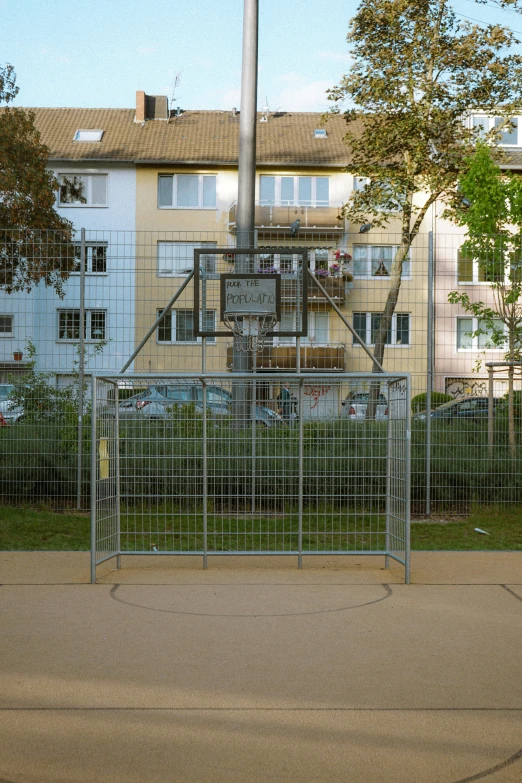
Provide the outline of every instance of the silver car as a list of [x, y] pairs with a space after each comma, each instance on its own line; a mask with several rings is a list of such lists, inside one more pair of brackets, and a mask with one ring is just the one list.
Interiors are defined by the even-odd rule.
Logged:
[[12, 384], [0, 384], [0, 414], [7, 425], [8, 424], [13, 424], [17, 422], [23, 414], [23, 409], [20, 407], [15, 405], [10, 398], [11, 393], [14, 388]]
[[[173, 407], [193, 404], [197, 412], [201, 413], [203, 409], [202, 388], [200, 384], [181, 383], [177, 384], [163, 384], [150, 386], [145, 390], [119, 402], [119, 416], [120, 420], [131, 418], [159, 419], [168, 416]], [[229, 416], [231, 412], [232, 393], [221, 387], [208, 386], [207, 391], [207, 411], [213, 416]], [[284, 424], [282, 417], [267, 407], [256, 405], [256, 423], [261, 426], [270, 427], [277, 425]]]
[[[342, 415], [354, 420], [365, 420], [366, 418], [369, 396], [369, 392], [351, 392], [342, 403], [343, 408]], [[388, 415], [388, 404], [386, 398], [380, 393], [377, 400], [377, 404], [375, 416], [375, 420], [385, 420]]]

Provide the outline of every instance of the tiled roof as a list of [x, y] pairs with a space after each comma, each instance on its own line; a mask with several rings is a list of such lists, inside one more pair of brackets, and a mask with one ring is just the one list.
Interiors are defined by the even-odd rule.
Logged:
[[[163, 120], [149, 120], [143, 124], [135, 123], [135, 109], [33, 108], [35, 123], [41, 134], [42, 141], [50, 150], [49, 160], [90, 161], [119, 161], [136, 163], [226, 165], [237, 166], [239, 143], [239, 113], [235, 116], [229, 111], [189, 110], [167, 122]], [[347, 127], [343, 116], [333, 117], [322, 127], [322, 113], [279, 112], [269, 116], [268, 122], [257, 122], [257, 164], [261, 166], [346, 166], [349, 162], [348, 146], [342, 141]], [[78, 129], [100, 129], [104, 131], [101, 142], [73, 142], [74, 135]], [[502, 166], [522, 167], [522, 149], [506, 150]], [[326, 128], [328, 138], [314, 138], [314, 128]], [[355, 130], [360, 130], [361, 120], [355, 120]]]
[[[150, 120], [142, 125], [134, 123], [135, 113], [134, 109], [101, 109], [37, 108], [32, 110], [43, 142], [50, 149], [50, 160], [107, 160], [164, 164], [189, 163], [237, 165], [239, 144], [239, 116], [226, 111], [187, 111], [169, 121]], [[280, 112], [269, 116], [268, 122], [257, 122], [257, 165], [340, 166], [348, 164], [348, 150], [342, 139], [346, 131], [346, 123], [342, 117], [332, 117], [326, 124], [327, 138], [314, 138], [314, 129], [321, 128], [322, 115], [317, 113]], [[102, 129], [104, 133], [101, 142], [73, 142], [74, 133], [80, 129]]]

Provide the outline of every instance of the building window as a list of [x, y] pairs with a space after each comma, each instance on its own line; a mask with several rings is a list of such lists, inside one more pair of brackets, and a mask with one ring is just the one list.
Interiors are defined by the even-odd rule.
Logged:
[[[108, 175], [104, 174], [97, 175], [73, 174], [59, 174], [60, 185], [59, 194], [59, 205], [71, 207], [103, 207], [107, 206], [107, 189]], [[67, 183], [72, 183], [74, 187], [80, 189], [80, 196], [71, 193]]]
[[259, 271], [266, 272], [273, 270], [286, 274], [295, 272], [300, 264], [301, 256], [292, 253], [274, 254], [265, 253], [261, 252], [259, 256]]
[[[200, 242], [196, 243], [188, 242], [158, 241], [157, 246], [157, 276], [162, 277], [184, 275], [189, 274], [194, 268], [194, 250], [208, 248], [216, 247], [216, 242]], [[215, 272], [216, 264], [215, 255], [211, 253], [200, 255], [200, 259], [202, 268], [207, 274]]]
[[[353, 249], [354, 267], [354, 276], [357, 278], [369, 278], [390, 277], [392, 261], [398, 249], [398, 246], [387, 245], [383, 246], [371, 245], [354, 245]], [[410, 259], [406, 258], [403, 263], [402, 278], [411, 278], [411, 266]]]
[[326, 207], [330, 205], [329, 194], [329, 177], [297, 176], [260, 176], [259, 193], [259, 202], [261, 206], [299, 206]]
[[[301, 345], [306, 345], [329, 344], [329, 314], [326, 312], [308, 312], [308, 335], [301, 337]], [[291, 311], [281, 312], [281, 318], [279, 324], [279, 331], [295, 331], [300, 327], [296, 322], [296, 313]], [[282, 336], [275, 338], [278, 344], [295, 344], [297, 338], [290, 336]]]
[[[80, 309], [58, 310], [58, 339], [61, 341], [80, 341]], [[104, 340], [106, 336], [106, 311], [102, 310], [86, 310], [84, 316], [84, 339], [91, 341], [95, 341]]]
[[[93, 274], [103, 274], [107, 272], [107, 243], [86, 243], [85, 267], [86, 273]], [[74, 271], [80, 273], [81, 245], [75, 242], [74, 249], [75, 257], [76, 261]]]
[[86, 142], [97, 142], [101, 141], [104, 131], [102, 130], [97, 130], [88, 129], [84, 130], [77, 130], [74, 136], [73, 141]]
[[[165, 344], [182, 343], [192, 343], [201, 342], [201, 337], [194, 334], [194, 310], [175, 309], [166, 314], [157, 329], [157, 342]], [[216, 331], [216, 311], [211, 311], [207, 310], [205, 314], [204, 323], [200, 311], [200, 325], [207, 331]], [[207, 343], [216, 343], [216, 337], [207, 337]], [[157, 316], [161, 314], [162, 310], [157, 310]]]
[[158, 182], [158, 208], [164, 208], [216, 209], [216, 175], [193, 175], [177, 174], [175, 175], [159, 175]]
[[[376, 336], [380, 326], [382, 313], [357, 312], [353, 314], [353, 325], [356, 332], [367, 345], [374, 345]], [[387, 335], [385, 345], [389, 347], [404, 346], [410, 346], [410, 319], [411, 317], [409, 313], [394, 313], [391, 325]], [[354, 335], [353, 340], [353, 346], [360, 345]]]
[[13, 315], [9, 314], [2, 314], [0, 317], [0, 337], [13, 337]]
[[[473, 129], [477, 129], [480, 137], [483, 138], [492, 130], [505, 124], [505, 119], [498, 117], [493, 118], [485, 116], [475, 115], [472, 118], [472, 125]], [[500, 132], [500, 138], [498, 143], [501, 145], [518, 146], [518, 116], [510, 119], [511, 128], [510, 126]]]
[[505, 281], [505, 271], [502, 259], [497, 262], [493, 259], [482, 262], [472, 258], [459, 249], [457, 263], [457, 278], [458, 284], [483, 283], [496, 283]]
[[370, 181], [369, 178], [363, 177], [354, 177], [353, 184], [353, 190], [358, 191], [359, 191], [363, 190]]
[[505, 333], [505, 326], [500, 319], [494, 319], [494, 327], [489, 329], [483, 321], [476, 317], [466, 316], [457, 318], [457, 351], [474, 351], [497, 350], [501, 349], [503, 345], [495, 344], [493, 336], [499, 332]]

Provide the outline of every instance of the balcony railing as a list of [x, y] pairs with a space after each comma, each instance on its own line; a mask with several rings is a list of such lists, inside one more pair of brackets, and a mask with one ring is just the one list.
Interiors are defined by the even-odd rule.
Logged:
[[[258, 233], [264, 233], [291, 234], [291, 224], [300, 219], [299, 231], [308, 233], [321, 232], [341, 233], [344, 229], [344, 221], [339, 215], [340, 207], [282, 206], [267, 206], [255, 205], [255, 227]], [[229, 227], [231, 232], [235, 232], [237, 224], [236, 203], [230, 206], [229, 217]]]
[[[345, 344], [333, 343], [331, 344], [311, 345], [307, 344], [300, 347], [300, 356], [301, 370], [316, 371], [345, 371]], [[266, 346], [257, 353], [257, 370], [285, 371], [292, 371], [296, 370], [297, 349], [295, 345], [284, 344], [280, 345]], [[233, 348], [230, 344], [227, 348], [227, 368], [232, 369]]]
[[[337, 303], [344, 303], [346, 298], [346, 287], [345, 280], [341, 277], [320, 277], [319, 282], [331, 298]], [[281, 302], [295, 302], [297, 293], [296, 282], [290, 276], [286, 279], [283, 275], [281, 282]], [[325, 302], [325, 297], [311, 279], [309, 279], [307, 292], [309, 303], [316, 301]]]

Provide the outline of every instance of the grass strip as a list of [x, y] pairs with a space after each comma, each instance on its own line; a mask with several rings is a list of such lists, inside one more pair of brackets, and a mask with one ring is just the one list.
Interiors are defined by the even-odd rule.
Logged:
[[[468, 517], [448, 517], [414, 520], [411, 527], [411, 550], [450, 551], [522, 551], [522, 507], [477, 507]], [[90, 546], [90, 521], [88, 513], [60, 513], [42, 509], [2, 507], [0, 511], [0, 551], [75, 551], [88, 550]], [[272, 551], [292, 549], [297, 547], [297, 524], [295, 516], [256, 520], [218, 515], [209, 515], [209, 548], [216, 550], [236, 550], [261, 549]], [[359, 515], [356, 519], [335, 514], [314, 514], [305, 515], [303, 537], [304, 548], [331, 550], [377, 548], [383, 546], [383, 519], [373, 515]], [[185, 551], [202, 547], [202, 523], [200, 513], [188, 514], [177, 512], [168, 519], [166, 514], [139, 514], [140, 533], [123, 533], [122, 544], [123, 549], [151, 549], [153, 543], [159, 551], [171, 548]], [[122, 530], [132, 530], [134, 515], [122, 515]], [[487, 535], [476, 532], [476, 527], [486, 531]], [[354, 537], [356, 526], [360, 533]]]

